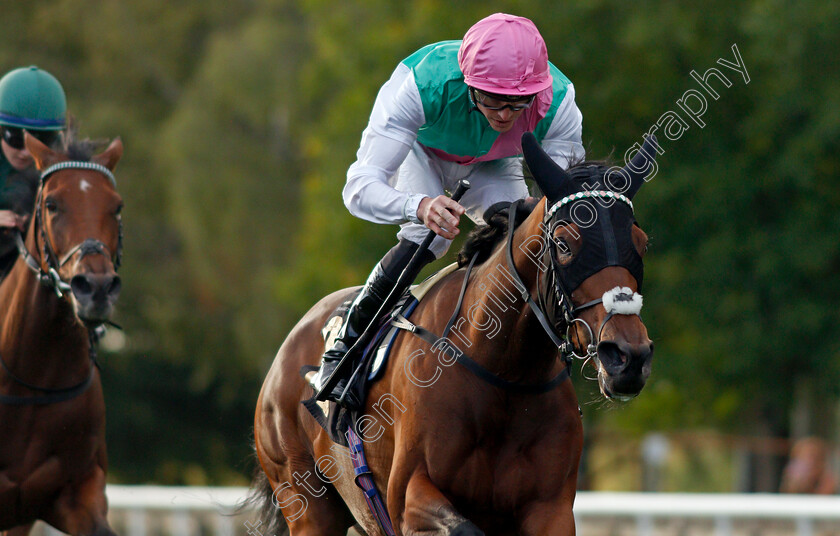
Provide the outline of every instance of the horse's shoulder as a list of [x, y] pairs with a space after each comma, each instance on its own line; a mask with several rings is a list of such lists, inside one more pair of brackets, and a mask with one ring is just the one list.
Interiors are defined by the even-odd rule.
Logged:
[[460, 288], [463, 283], [466, 271], [466, 267], [460, 267], [451, 270], [437, 278], [433, 285], [428, 288], [424, 289], [423, 295], [413, 315], [417, 315], [422, 314], [422, 310], [430, 308], [436, 310], [441, 307], [450, 309], [455, 306], [458, 297], [460, 293]]

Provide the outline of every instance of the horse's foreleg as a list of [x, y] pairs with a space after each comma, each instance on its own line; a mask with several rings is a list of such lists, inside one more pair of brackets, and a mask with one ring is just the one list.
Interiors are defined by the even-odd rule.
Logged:
[[520, 533], [524, 536], [575, 536], [575, 525], [573, 513], [573, 506], [574, 494], [570, 499], [562, 499], [558, 501], [554, 501], [535, 504], [528, 509], [522, 521]]
[[62, 490], [51, 513], [43, 518], [49, 524], [66, 533], [75, 536], [116, 536], [107, 521], [107, 501], [105, 495], [105, 472], [100, 466], [96, 465], [91, 470], [90, 474], [80, 482], [72, 483]]
[[346, 533], [348, 529], [354, 522], [341, 498], [333, 488], [324, 484], [314, 476], [314, 464], [308, 470], [303, 468], [290, 473], [292, 477], [273, 488], [273, 500], [276, 513], [283, 516], [291, 536], [329, 536]]
[[[423, 472], [417, 472], [409, 480], [405, 494], [405, 502], [401, 517], [395, 520], [404, 536], [480, 536], [484, 536], [484, 532], [460, 514], [443, 494], [430, 480], [427, 474]], [[394, 504], [389, 500], [389, 511], [394, 512], [400, 510], [399, 506]]]

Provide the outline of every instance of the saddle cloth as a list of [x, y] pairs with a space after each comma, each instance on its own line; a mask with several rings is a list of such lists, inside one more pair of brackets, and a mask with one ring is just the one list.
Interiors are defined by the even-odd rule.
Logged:
[[[419, 284], [406, 291], [391, 311], [378, 321], [378, 328], [375, 335], [359, 357], [354, 358], [353, 375], [349, 388], [360, 394], [359, 399], [363, 400], [372, 383], [380, 378], [399, 330], [391, 325], [392, 319], [398, 314], [408, 318], [425, 295], [443, 278], [458, 269], [457, 262], [443, 268]], [[327, 431], [334, 442], [343, 446], [348, 447], [347, 429], [363, 414], [363, 410], [349, 410], [332, 401], [315, 401], [313, 388], [313, 396], [302, 403], [323, 429]], [[361, 289], [351, 295], [328, 316], [321, 332], [325, 342], [325, 350], [331, 347], [343, 324], [351, 304]], [[301, 369], [301, 375], [308, 380], [319, 367], [306, 366]]]

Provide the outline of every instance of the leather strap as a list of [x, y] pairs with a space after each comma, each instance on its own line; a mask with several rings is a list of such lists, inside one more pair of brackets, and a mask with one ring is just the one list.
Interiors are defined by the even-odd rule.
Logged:
[[[570, 367], [566, 366], [561, 372], [550, 381], [539, 384], [524, 384], [508, 381], [491, 372], [469, 357], [457, 347], [458, 353], [456, 361], [479, 378], [496, 387], [517, 393], [526, 394], [541, 394], [553, 390], [570, 376]], [[417, 326], [400, 314], [395, 316], [391, 323], [394, 327], [408, 331], [433, 346], [441, 339], [446, 338], [460, 311], [472, 269], [479, 253], [475, 253], [472, 258], [466, 270], [459, 297], [455, 310], [446, 327], [443, 336], [439, 337], [421, 326]], [[515, 275], [520, 286], [523, 286], [517, 275]], [[516, 274], [515, 268], [512, 273]]]

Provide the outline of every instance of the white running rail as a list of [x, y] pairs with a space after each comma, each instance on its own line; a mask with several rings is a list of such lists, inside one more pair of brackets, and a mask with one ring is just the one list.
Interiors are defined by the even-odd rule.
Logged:
[[[719, 536], [734, 536], [755, 532], [755, 527], [745, 532], [738, 525], [744, 522], [780, 524], [789, 528], [783, 533], [799, 536], [819, 536], [823, 534], [840, 534], [840, 496], [815, 496], [768, 494], [614, 493], [610, 492], [578, 492], [574, 508], [578, 536], [596, 536], [614, 533], [616, 526], [622, 527], [620, 533], [647, 536], [685, 533], [685, 523], [700, 522], [708, 525], [704, 534]], [[248, 488], [132, 486], [109, 485], [107, 491], [113, 523], [122, 536], [190, 536], [204, 534], [223, 536], [272, 536], [261, 531], [257, 514], [253, 512], [231, 515], [238, 505], [247, 496]], [[58, 535], [54, 530], [42, 526], [33, 535]], [[635, 532], [628, 532], [628, 525], [635, 525]]]
[[[840, 534], [840, 496], [791, 495], [775, 494], [707, 494], [685, 493], [633, 493], [579, 492], [576, 497], [574, 512], [579, 529], [585, 528], [587, 520], [601, 518], [630, 518], [635, 520], [637, 536], [647, 536], [664, 533], [655, 529], [657, 520], [710, 520], [714, 529], [707, 534], [726, 536], [743, 533], [735, 528], [739, 522], [787, 522], [790, 527], [786, 534], [801, 536], [816, 536], [820, 534]], [[815, 532], [816, 523], [830, 524], [835, 529], [831, 532]], [[586, 530], [579, 530], [578, 534], [586, 536]]]

